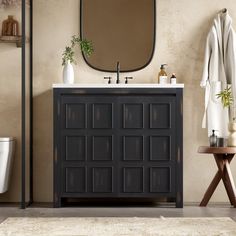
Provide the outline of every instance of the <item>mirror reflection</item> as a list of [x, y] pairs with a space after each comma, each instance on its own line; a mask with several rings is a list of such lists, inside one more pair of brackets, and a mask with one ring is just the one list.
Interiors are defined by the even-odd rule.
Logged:
[[115, 72], [118, 60], [120, 63], [120, 71], [125, 72], [138, 70], [148, 65], [152, 58], [155, 44], [155, 0], [81, 0], [81, 37], [92, 41], [94, 48], [94, 52], [92, 56], [85, 59], [88, 64], [95, 69], [110, 72]]

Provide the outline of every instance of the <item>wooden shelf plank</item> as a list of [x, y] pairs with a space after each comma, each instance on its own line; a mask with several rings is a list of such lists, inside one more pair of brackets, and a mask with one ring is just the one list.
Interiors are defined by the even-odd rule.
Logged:
[[[22, 37], [20, 36], [0, 36], [0, 43], [15, 43], [17, 47], [21, 47], [21, 45]], [[27, 37], [26, 42], [29, 42], [29, 38], [28, 39]]]

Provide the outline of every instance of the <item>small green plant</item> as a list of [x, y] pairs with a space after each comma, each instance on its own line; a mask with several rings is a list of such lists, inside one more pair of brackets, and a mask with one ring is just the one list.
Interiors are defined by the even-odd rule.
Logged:
[[62, 55], [63, 56], [62, 61], [63, 59], [62, 64], [64, 66], [68, 60], [69, 61], [72, 63], [73, 63], [75, 62], [74, 57], [75, 52], [73, 50], [71, 47], [67, 46], [65, 49], [65, 50]]
[[222, 102], [224, 108], [229, 107], [231, 107], [229, 106], [233, 103], [232, 90], [231, 92], [231, 87], [229, 87], [225, 89], [218, 94], [216, 94], [217, 98], [221, 98], [221, 102]]
[[73, 35], [71, 41], [71, 46], [66, 46], [66, 47], [62, 55], [62, 63], [63, 67], [65, 65], [67, 61], [69, 61], [76, 64], [76, 62], [74, 58], [75, 54], [75, 53], [74, 49], [76, 45], [79, 45], [80, 49], [85, 55], [89, 57], [93, 52], [94, 51], [93, 47], [92, 42], [89, 41], [85, 39], [81, 39], [81, 38], [75, 35]]

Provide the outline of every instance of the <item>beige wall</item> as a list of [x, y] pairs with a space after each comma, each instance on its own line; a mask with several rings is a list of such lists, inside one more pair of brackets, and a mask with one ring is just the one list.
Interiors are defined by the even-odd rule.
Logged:
[[[4, 194], [0, 194], [0, 202], [19, 202], [21, 197], [20, 191], [21, 187], [21, 178], [20, 180], [21, 172], [21, 48], [17, 48], [16, 44], [6, 43], [0, 43], [0, 137], [9, 136], [16, 138], [16, 146], [14, 158], [13, 169], [11, 177], [11, 181], [10, 190]], [[0, 22], [6, 19], [8, 15], [13, 15], [15, 19], [19, 22], [19, 30], [21, 33], [21, 10], [20, 6], [15, 8], [8, 8], [6, 9], [0, 8]], [[27, 95], [26, 104], [29, 108], [29, 63], [26, 64], [26, 91]], [[29, 111], [27, 108], [26, 113], [26, 138], [28, 143], [29, 137]], [[29, 166], [28, 168], [29, 149], [26, 150], [26, 182], [29, 183]], [[26, 46], [26, 61], [29, 62], [29, 43]], [[26, 9], [26, 19], [29, 23], [29, 6]], [[28, 199], [29, 193], [29, 189], [26, 185], [26, 200]], [[29, 36], [29, 27], [26, 27], [26, 32]], [[0, 33], [2, 28], [0, 23]]]
[[[21, 51], [18, 47], [17, 49], [15, 44], [4, 44], [0, 43], [0, 136], [12, 136], [17, 138], [16, 154], [15, 156], [12, 176], [11, 183], [11, 187], [10, 191], [5, 194], [0, 194], [0, 201], [12, 201], [14, 202], [19, 201], [20, 197], [20, 178], [19, 180], [20, 172], [20, 148], [21, 126], [20, 128], [21, 120], [21, 99], [20, 101], [21, 95], [20, 89], [21, 83]], [[8, 15], [14, 15], [19, 22], [21, 18], [20, 10], [19, 8], [15, 9], [9, 9], [7, 10], [0, 8], [0, 22], [6, 19]], [[0, 31], [2, 28], [0, 24]]]
[[[211, 156], [204, 156], [197, 154], [198, 145], [207, 144], [206, 130], [201, 129], [201, 122], [203, 111], [203, 100], [204, 92], [199, 86], [201, 75], [204, 50], [206, 36], [215, 14], [224, 7], [228, 8], [234, 21], [234, 25], [236, 30], [236, 0], [191, 0], [157, 0], [157, 40], [155, 56], [152, 62], [148, 67], [141, 71], [128, 74], [134, 77], [136, 83], [149, 83], [155, 81], [161, 63], [169, 63], [168, 73], [176, 72], [178, 81], [185, 84], [184, 97], [184, 202], [199, 202], [216, 170], [216, 166]], [[34, 174], [34, 193], [35, 201], [52, 201], [52, 169], [53, 165], [52, 146], [52, 133], [53, 129], [52, 116], [52, 83], [62, 83], [61, 74], [62, 70], [61, 63], [61, 55], [65, 46], [69, 42], [70, 36], [79, 33], [79, 0], [34, 0], [34, 7]], [[19, 58], [19, 51], [13, 47], [0, 45], [0, 69], [1, 73], [0, 100], [0, 121], [1, 135], [14, 135], [19, 138], [19, 96], [18, 88], [19, 84], [19, 67], [8, 58], [17, 55]], [[95, 71], [89, 68], [79, 55], [78, 63], [75, 67], [77, 83], [103, 83], [103, 76], [110, 74]], [[0, 199], [16, 200], [20, 190], [17, 186], [19, 176], [19, 155], [17, 155], [14, 168], [11, 191]], [[228, 201], [222, 184], [213, 197], [212, 201], [219, 202]], [[232, 162], [233, 173], [236, 173], [236, 166]], [[3, 59], [3, 54], [8, 60]], [[3, 62], [8, 65], [3, 67]], [[6, 104], [6, 98], [10, 101]], [[17, 68], [12, 70], [12, 66]]]

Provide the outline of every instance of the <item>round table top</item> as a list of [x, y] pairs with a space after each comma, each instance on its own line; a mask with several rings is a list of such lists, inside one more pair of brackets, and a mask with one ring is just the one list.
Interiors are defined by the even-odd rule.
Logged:
[[198, 149], [198, 153], [205, 153], [220, 154], [236, 154], [236, 147], [214, 147], [204, 146], [200, 146]]

